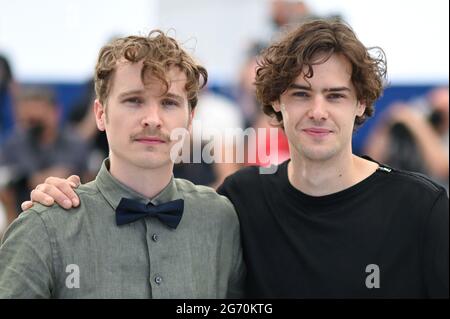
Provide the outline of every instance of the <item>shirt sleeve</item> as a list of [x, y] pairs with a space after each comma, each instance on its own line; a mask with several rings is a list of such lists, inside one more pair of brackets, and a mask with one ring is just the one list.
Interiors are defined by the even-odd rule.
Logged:
[[430, 298], [449, 298], [449, 201], [446, 192], [442, 190], [433, 206], [426, 225], [425, 231], [423, 256], [425, 285]]
[[241, 240], [239, 234], [234, 237], [233, 250], [235, 253], [233, 260], [233, 264], [232, 273], [229, 281], [229, 285], [227, 294], [227, 298], [235, 299], [244, 297], [244, 286], [246, 275], [246, 269], [245, 264], [243, 260]]
[[243, 260], [242, 245], [241, 240], [239, 223], [236, 212], [233, 205], [230, 200], [226, 198], [226, 208], [231, 218], [229, 219], [230, 225], [229, 230], [233, 239], [231, 240], [232, 244], [231, 251], [233, 252], [232, 256], [232, 260], [230, 276], [228, 281], [227, 298], [236, 299], [244, 297], [244, 283], [246, 275], [246, 269], [245, 264]]
[[53, 284], [52, 279], [53, 268], [52, 263], [52, 252], [47, 229], [41, 218], [36, 212], [30, 210], [21, 214], [10, 226], [3, 237], [0, 249], [0, 299], [13, 298], [50, 298]]

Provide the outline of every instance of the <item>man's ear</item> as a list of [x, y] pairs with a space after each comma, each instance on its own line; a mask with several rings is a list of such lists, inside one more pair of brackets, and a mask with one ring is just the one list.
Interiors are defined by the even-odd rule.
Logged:
[[97, 127], [100, 131], [105, 131], [106, 112], [105, 108], [100, 102], [97, 98], [94, 103], [94, 110]]
[[275, 112], [281, 112], [281, 105], [279, 100], [278, 100], [274, 102], [273, 101], [272, 106]]
[[361, 101], [359, 101], [357, 107], [356, 114], [359, 118], [360, 117], [364, 114], [366, 107], [366, 106], [365, 102]]

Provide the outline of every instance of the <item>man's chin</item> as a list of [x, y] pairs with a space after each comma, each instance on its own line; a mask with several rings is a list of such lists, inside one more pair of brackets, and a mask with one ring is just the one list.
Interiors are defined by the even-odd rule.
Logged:
[[168, 166], [173, 164], [170, 158], [163, 158], [156, 156], [147, 156], [145, 157], [140, 159], [136, 161], [134, 161], [136, 165], [137, 166], [143, 169], [157, 169], [159, 168]]
[[326, 161], [332, 159], [336, 154], [337, 152], [338, 151], [328, 146], [304, 147], [300, 147], [300, 153], [302, 157], [309, 160], [321, 162], [319, 161]]

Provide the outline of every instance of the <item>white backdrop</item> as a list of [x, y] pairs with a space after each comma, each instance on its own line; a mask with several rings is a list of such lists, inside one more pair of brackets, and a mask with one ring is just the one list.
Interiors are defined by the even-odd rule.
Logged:
[[[0, 51], [8, 56], [18, 79], [24, 81], [82, 81], [91, 75], [98, 49], [113, 35], [143, 34], [156, 27], [166, 30], [174, 28], [173, 34], [205, 64], [210, 72], [212, 81], [221, 82], [233, 81], [242, 62], [242, 56], [248, 42], [253, 39], [269, 39], [271, 32], [268, 15], [268, 0], [63, 0], [0, 0]], [[387, 52], [389, 79], [394, 83], [414, 83], [437, 84], [448, 83], [449, 55], [449, 0], [376, 0], [311, 0], [306, 2], [318, 14], [340, 13], [353, 27], [362, 41], [368, 46], [379, 45]]]

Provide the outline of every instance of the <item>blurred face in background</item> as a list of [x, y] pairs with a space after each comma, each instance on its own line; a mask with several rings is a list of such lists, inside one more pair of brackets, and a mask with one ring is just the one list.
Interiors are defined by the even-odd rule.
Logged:
[[178, 141], [170, 141], [170, 135], [173, 129], [180, 128], [188, 128], [192, 119], [192, 113], [188, 105], [187, 93], [185, 89], [186, 81], [186, 75], [176, 67], [170, 68], [167, 73], [167, 79], [170, 85], [168, 92], [164, 93], [164, 87], [160, 80], [148, 75], [145, 86], [141, 79], [141, 70], [143, 65], [142, 61], [137, 63], [122, 62], [118, 63], [114, 76], [111, 89], [104, 106], [97, 100], [95, 104], [96, 119], [98, 128], [106, 131], [110, 150], [111, 165], [129, 165], [145, 169], [153, 169], [173, 164], [170, 158], [170, 149]]
[[272, 0], [271, 7], [271, 13], [272, 21], [276, 27], [280, 27], [292, 23], [300, 22], [302, 18], [303, 18], [309, 15], [309, 9], [303, 1], [299, 0]]
[[448, 132], [449, 128], [449, 91], [448, 87], [441, 87], [431, 91], [428, 98], [431, 106], [432, 107], [430, 119], [432, 123], [440, 134], [444, 134]]
[[40, 99], [19, 99], [17, 102], [15, 107], [16, 117], [19, 128], [29, 133], [32, 138], [42, 142], [43, 138], [53, 135], [55, 135], [58, 129], [59, 114], [57, 105], [55, 105], [46, 100]]

